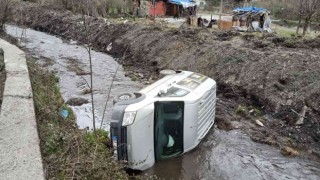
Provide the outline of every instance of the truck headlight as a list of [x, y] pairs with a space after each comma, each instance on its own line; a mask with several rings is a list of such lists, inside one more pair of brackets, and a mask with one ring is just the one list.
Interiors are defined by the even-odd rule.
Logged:
[[135, 118], [136, 112], [125, 112], [122, 123], [122, 126], [127, 126], [132, 124], [133, 123]]

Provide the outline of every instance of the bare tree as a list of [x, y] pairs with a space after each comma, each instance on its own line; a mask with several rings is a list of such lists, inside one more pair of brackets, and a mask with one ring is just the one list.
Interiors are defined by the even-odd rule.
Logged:
[[0, 33], [4, 32], [5, 30], [5, 24], [8, 20], [8, 18], [10, 14], [11, 10], [10, 9], [10, 2], [11, 4], [10, 0], [0, 0]]
[[296, 31], [298, 34], [301, 24], [302, 19], [304, 21], [303, 28], [303, 35], [305, 35], [307, 31], [309, 25], [315, 16], [320, 13], [320, 0], [292, 0], [294, 11], [298, 16], [299, 18], [299, 24]]
[[86, 11], [89, 4], [89, 0], [82, 0], [78, 5], [78, 9], [80, 10], [82, 17], [82, 21], [84, 29], [84, 33], [86, 44], [87, 45], [86, 49], [88, 53], [89, 60], [90, 74], [90, 84], [84, 79], [90, 89], [91, 101], [92, 109], [92, 113], [93, 119], [92, 117], [93, 125], [93, 129], [94, 133], [96, 130], [96, 126], [95, 111], [94, 97], [93, 90], [93, 69], [91, 51], [91, 40], [89, 36], [88, 23], [86, 17], [88, 13], [90, 12]]

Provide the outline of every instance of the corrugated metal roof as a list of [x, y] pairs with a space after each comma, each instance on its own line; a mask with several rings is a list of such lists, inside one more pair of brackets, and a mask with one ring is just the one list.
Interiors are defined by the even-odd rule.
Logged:
[[185, 8], [192, 7], [196, 6], [196, 5], [195, 1], [191, 0], [168, 0], [168, 3], [180, 5], [184, 7]]

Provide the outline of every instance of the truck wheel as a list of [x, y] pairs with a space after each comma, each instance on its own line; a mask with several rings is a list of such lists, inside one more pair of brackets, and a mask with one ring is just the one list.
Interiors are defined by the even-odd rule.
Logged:
[[119, 95], [114, 98], [114, 104], [118, 102], [131, 100], [136, 98], [136, 95], [133, 93], [123, 93]]

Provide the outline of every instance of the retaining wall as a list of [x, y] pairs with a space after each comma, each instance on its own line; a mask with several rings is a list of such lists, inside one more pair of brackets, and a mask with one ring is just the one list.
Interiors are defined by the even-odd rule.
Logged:
[[21, 179], [25, 180], [26, 179], [40, 180], [44, 179], [44, 175], [40, 147], [40, 142], [38, 134], [34, 106], [32, 91], [26, 60], [24, 52], [15, 46], [5, 41], [0, 39], [0, 47], [4, 52], [4, 57], [6, 73], [6, 79], [2, 105], [0, 113], [0, 179], [12, 179], [16, 180]]

